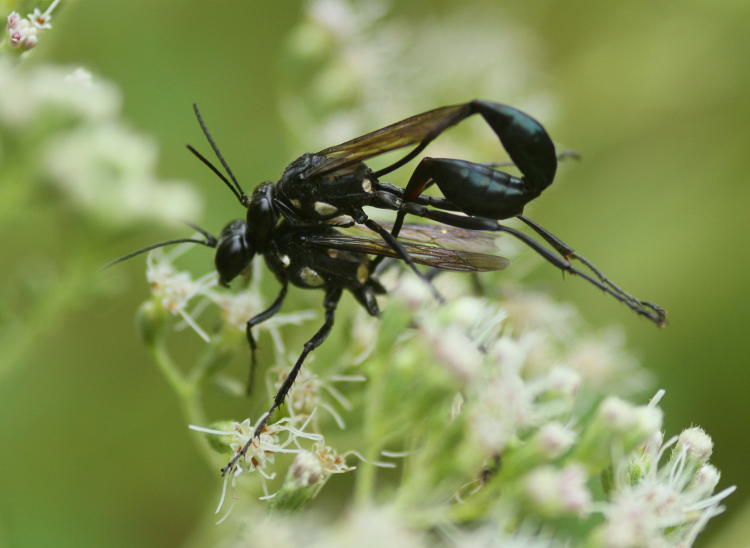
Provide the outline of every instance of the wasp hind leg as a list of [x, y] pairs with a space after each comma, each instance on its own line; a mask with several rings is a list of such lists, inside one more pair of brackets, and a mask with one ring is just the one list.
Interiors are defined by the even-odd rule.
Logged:
[[472, 230], [494, 231], [507, 233], [522, 242], [533, 250], [548, 262], [562, 271], [580, 277], [627, 306], [636, 313], [647, 318], [660, 326], [666, 325], [666, 313], [659, 307], [650, 303], [636, 299], [618, 288], [615, 284], [603, 282], [599, 279], [573, 267], [567, 257], [556, 249], [549, 249], [526, 234], [510, 227], [500, 224], [497, 220], [483, 217], [463, 216], [442, 211], [432, 210], [418, 204], [406, 203], [403, 212], [412, 214], [452, 226]]
[[559, 238], [534, 221], [524, 216], [518, 216], [518, 218], [533, 230], [551, 246], [563, 257], [568, 260], [574, 259], [579, 261], [592, 271], [601, 282], [609, 287], [614, 291], [618, 293], [637, 306], [644, 306], [650, 308], [658, 315], [664, 319], [666, 315], [665, 311], [656, 304], [646, 301], [642, 301], [636, 298], [625, 291], [618, 285], [607, 278], [596, 266], [559, 239]]

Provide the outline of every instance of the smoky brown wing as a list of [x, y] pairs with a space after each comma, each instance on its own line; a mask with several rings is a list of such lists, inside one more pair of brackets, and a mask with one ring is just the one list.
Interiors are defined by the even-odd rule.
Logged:
[[413, 116], [344, 143], [322, 150], [317, 154], [328, 158], [305, 175], [310, 176], [320, 175], [343, 168], [354, 163], [394, 150], [414, 144], [432, 140], [443, 131], [471, 114], [469, 103], [442, 107]]
[[[403, 246], [416, 263], [435, 267], [446, 270], [464, 272], [478, 272], [500, 270], [505, 268], [511, 263], [508, 259], [498, 256], [472, 252], [447, 249], [439, 247], [402, 242]], [[342, 234], [313, 234], [305, 236], [305, 242], [321, 247], [398, 258], [398, 254], [384, 242], [376, 239], [364, 238]]]

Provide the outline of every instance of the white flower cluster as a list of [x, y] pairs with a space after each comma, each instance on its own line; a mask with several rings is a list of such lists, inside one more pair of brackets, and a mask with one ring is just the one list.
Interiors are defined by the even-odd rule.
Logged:
[[[206, 342], [210, 342], [211, 337], [200, 325], [197, 320], [210, 303], [217, 307], [222, 319], [222, 325], [236, 331], [244, 332], [247, 320], [265, 309], [264, 300], [260, 290], [260, 280], [262, 276], [262, 262], [257, 260], [254, 265], [253, 283], [243, 291], [233, 293], [217, 289], [218, 275], [213, 271], [196, 278], [189, 272], [177, 268], [173, 262], [194, 245], [193, 244], [183, 244], [168, 253], [162, 248], [150, 252], [147, 259], [146, 277], [152, 293], [160, 308], [172, 315], [178, 316]], [[286, 352], [279, 329], [286, 325], [299, 325], [303, 322], [314, 317], [315, 313], [311, 311], [300, 311], [287, 314], [278, 314], [255, 329], [268, 331], [272, 338], [278, 359], [286, 358]]]
[[711, 438], [699, 427], [691, 427], [664, 443], [662, 431], [654, 433], [650, 439], [629, 456], [616, 459], [613, 466], [614, 472], [609, 502], [599, 506], [598, 511], [606, 517], [606, 522], [597, 533], [601, 545], [614, 548], [660, 548], [674, 546], [691, 546], [708, 521], [723, 511], [722, 501], [734, 491], [736, 487], [729, 487], [714, 493], [720, 479], [720, 472], [708, 462], [713, 446]]
[[[619, 548], [690, 546], [709, 519], [722, 512], [721, 501], [735, 489], [731, 487], [714, 494], [720, 474], [708, 461], [712, 451], [712, 440], [699, 428], [688, 428], [678, 437], [662, 444], [662, 411], [656, 406], [664, 391], [660, 391], [650, 404], [638, 406], [608, 393], [625, 375], [639, 380], [626, 387], [625, 393], [644, 380], [636, 361], [622, 351], [622, 340], [608, 332], [598, 341], [581, 334], [581, 321], [571, 307], [560, 307], [540, 295], [515, 292], [502, 308], [473, 297], [454, 298], [441, 308], [421, 301], [413, 322], [418, 331], [415, 344], [421, 344], [435, 363], [443, 365], [462, 390], [450, 413], [454, 420], [464, 419], [473, 442], [497, 468], [492, 470], [506, 486], [504, 499], [520, 517], [537, 522], [566, 516], [584, 518], [600, 513], [606, 522], [591, 533], [592, 545]], [[414, 297], [416, 287], [406, 277], [395, 294], [405, 301]], [[602, 499], [590, 486], [611, 475], [610, 485]], [[469, 497], [483, 490], [486, 477], [468, 493]], [[469, 502], [465, 489], [457, 500]], [[665, 459], [665, 452], [674, 445], [670, 458]]]
[[36, 186], [32, 181], [48, 182], [82, 212], [108, 227], [120, 228], [135, 221], [148, 219], [163, 222], [181, 218], [195, 218], [199, 213], [200, 201], [196, 193], [180, 181], [160, 181], [156, 176], [157, 148], [154, 142], [129, 128], [120, 117], [120, 96], [118, 90], [108, 82], [93, 78], [91, 74], [82, 68], [72, 69], [46, 65], [30, 67], [16, 66], [5, 56], [0, 56], [0, 152], [23, 149], [23, 159], [8, 155], [2, 159], [7, 173], [13, 171], [15, 177], [7, 183], [21, 186], [29, 194]]
[[61, 0], [54, 0], [44, 12], [37, 8], [25, 18], [23, 18], [16, 12], [12, 12], [7, 16], [6, 27], [8, 44], [12, 49], [16, 49], [22, 51], [28, 51], [37, 45], [39, 32], [52, 28], [51, 21], [53, 11]]
[[[242, 457], [235, 461], [232, 467], [226, 471], [222, 492], [216, 513], [220, 512], [225, 502], [227, 495], [231, 496], [238, 476], [247, 472], [256, 472], [260, 475], [265, 499], [274, 497], [269, 493], [266, 481], [274, 479], [277, 474], [272, 469], [278, 454], [290, 453], [299, 455], [305, 453], [299, 442], [299, 438], [318, 442], [323, 440], [321, 435], [305, 432], [309, 417], [298, 429], [296, 425], [301, 421], [293, 418], [283, 418], [278, 421], [266, 425], [258, 436], [254, 437], [256, 424], [247, 419], [241, 422], [232, 422], [224, 429], [207, 428], [197, 425], [190, 425], [190, 429], [207, 434], [220, 437], [220, 444], [228, 447], [232, 455], [237, 455], [243, 452]], [[226, 518], [231, 511], [231, 507], [220, 521]], [[302, 473], [298, 471], [298, 476]]]
[[[560, 546], [585, 539], [595, 546], [620, 548], [690, 546], [709, 519], [723, 510], [721, 503], [733, 488], [714, 494], [720, 475], [708, 461], [712, 448], [710, 438], [697, 428], [688, 429], [679, 437], [662, 444], [662, 411], [657, 407], [662, 391], [648, 405], [636, 405], [612, 393], [625, 375], [643, 380], [638, 364], [622, 350], [622, 339], [607, 332], [600, 338], [588, 336], [574, 309], [557, 305], [542, 295], [513, 291], [501, 306], [484, 299], [464, 296], [464, 279], [454, 274], [436, 277], [441, 292], [450, 296], [448, 303], [437, 307], [416, 278], [408, 274], [399, 277], [381, 322], [365, 328], [352, 321], [350, 347], [339, 353], [343, 361], [354, 359], [362, 346], [372, 346], [371, 357], [378, 367], [388, 367], [383, 358], [421, 378], [391, 406], [385, 403], [381, 420], [413, 433], [411, 450], [383, 455], [404, 457], [407, 470], [454, 461], [460, 454], [477, 464], [455, 477], [440, 475], [438, 482], [454, 482], [453, 510], [448, 510], [429, 481], [415, 489], [410, 476], [404, 477], [402, 498], [416, 497], [418, 506], [435, 509], [435, 525], [459, 545], [482, 539], [485, 546], [507, 546], [516, 541], [539, 546]], [[315, 497], [331, 475], [355, 470], [345, 459], [350, 455], [366, 460], [353, 450], [340, 455], [326, 444], [314, 416], [322, 408], [343, 428], [345, 422], [331, 403], [359, 415], [346, 396], [362, 401], [373, 387], [369, 381], [353, 384], [346, 394], [333, 386], [339, 381], [366, 381], [363, 375], [318, 375], [309, 367], [303, 369], [285, 401], [288, 416], [269, 423], [258, 438], [252, 439], [255, 424], [248, 419], [215, 429], [193, 428], [215, 436], [234, 456], [247, 445], [246, 452], [228, 472], [225, 487], [231, 491], [242, 473], [260, 476], [264, 497], [282, 508], [297, 508]], [[238, 294], [216, 289], [214, 274], [196, 279], [172, 266], [172, 260], [183, 252], [183, 246], [167, 254], [162, 249], [150, 253], [148, 274], [155, 300], [164, 311], [180, 316], [200, 333], [195, 317], [208, 305], [219, 306], [227, 328], [244, 330], [244, 322], [229, 319], [247, 318], [264, 308], [259, 282], [262, 267], [256, 265], [252, 283]], [[402, 418], [416, 416], [409, 408], [425, 400], [436, 417], [450, 417], [457, 445], [421, 460], [423, 452], [447, 433]], [[447, 512], [476, 511], [476, 505], [491, 508], [488, 525], [470, 533], [443, 516]], [[422, 546], [421, 526], [413, 530], [414, 522], [424, 523], [425, 515], [411, 516], [412, 500], [400, 514], [398, 529], [414, 541], [410, 546]], [[297, 454], [280, 487], [271, 493], [267, 483], [276, 477], [278, 453]], [[553, 525], [560, 519], [580, 520], [578, 535], [560, 534]], [[413, 382], [404, 377], [389, 377], [381, 391], [394, 393]], [[278, 389], [288, 368], [269, 368], [271, 395]], [[320, 533], [323, 537], [360, 534], [350, 528], [355, 521], [341, 522], [340, 528]], [[585, 527], [595, 515], [604, 517], [600, 525]], [[502, 531], [499, 522], [516, 524]], [[276, 357], [289, 355], [282, 345]], [[351, 439], [348, 444], [362, 446], [363, 441]], [[665, 462], [666, 450], [674, 446], [670, 457]], [[393, 466], [387, 463], [367, 462], [375, 466]], [[421, 421], [433, 420], [419, 411]], [[604, 489], [593, 487], [603, 481]]]

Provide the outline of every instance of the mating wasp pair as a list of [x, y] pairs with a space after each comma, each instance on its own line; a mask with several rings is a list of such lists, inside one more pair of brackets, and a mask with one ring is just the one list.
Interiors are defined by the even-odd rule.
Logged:
[[[448, 271], [476, 272], [504, 269], [509, 263], [501, 256], [467, 250], [477, 231], [506, 233], [524, 243], [556, 268], [582, 278], [661, 327], [665, 322], [665, 313], [658, 305], [637, 299], [606, 278], [600, 270], [544, 228], [522, 214], [525, 205], [537, 197], [554, 181], [558, 160], [554, 144], [541, 123], [509, 105], [479, 100], [430, 110], [314, 154], [304, 154], [287, 166], [278, 183], [262, 182], [249, 196], [244, 192], [205, 125], [197, 106], [193, 106], [200, 126], [226, 174], [189, 144], [188, 149], [224, 182], [247, 212], [245, 219], [227, 223], [218, 238], [196, 226], [205, 239], [186, 238], [157, 243], [119, 258], [115, 263], [153, 248], [180, 242], [192, 242], [215, 248], [215, 268], [224, 287], [248, 268], [255, 255], [260, 253], [282, 287], [270, 307], [247, 320], [246, 335], [251, 351], [251, 376], [255, 368], [256, 341], [251, 330], [280, 311], [289, 285], [324, 290], [325, 321], [308, 341], [273, 399], [273, 403], [256, 427], [254, 437], [258, 436], [290, 390], [308, 354], [325, 341], [334, 323], [335, 311], [345, 289], [373, 316], [380, 314], [375, 295], [387, 293], [376, 277], [378, 264], [387, 256], [401, 260], [429, 285], [437, 300], [443, 300], [426, 275], [416, 267], [417, 263]], [[522, 176], [518, 177], [498, 169], [503, 164], [485, 164], [456, 159], [425, 157], [420, 161], [404, 189], [385, 182], [382, 178], [417, 157], [441, 132], [478, 113], [494, 132]], [[373, 171], [364, 162], [372, 157], [413, 145], [413, 150], [389, 166]], [[397, 212], [393, 225], [383, 225], [366, 215], [364, 206]], [[544, 243], [499, 221], [514, 217], [521, 219]], [[348, 235], [338, 228], [360, 225], [373, 232], [377, 238]], [[404, 225], [406, 214], [435, 221], [439, 225]], [[232, 471], [248, 449], [252, 438], [221, 471]], [[463, 250], [449, 249], [440, 244], [448, 239], [466, 244]], [[444, 197], [425, 196], [424, 191], [434, 183]], [[573, 267], [572, 259], [581, 262], [589, 272]]]

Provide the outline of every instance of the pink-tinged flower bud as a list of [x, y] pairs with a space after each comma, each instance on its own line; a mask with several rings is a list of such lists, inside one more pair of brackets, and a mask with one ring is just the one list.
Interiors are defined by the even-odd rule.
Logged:
[[21, 19], [20, 15], [16, 12], [11, 12], [7, 18], [7, 27], [6, 27], [9, 32], [15, 29]]
[[542, 426], [535, 437], [537, 443], [544, 456], [549, 459], [555, 459], [562, 455], [575, 443], [576, 437], [576, 433], [557, 422], [551, 422]]
[[590, 511], [591, 495], [586, 486], [587, 476], [583, 467], [573, 464], [560, 469], [550, 466], [540, 467], [531, 472], [525, 480], [525, 491], [532, 504], [541, 514], [552, 517], [572, 514], [577, 515], [585, 515]]
[[676, 448], [677, 451], [684, 450], [687, 452], [687, 457], [694, 459], [701, 463], [707, 462], [711, 455], [713, 450], [713, 441], [701, 427], [692, 427], [684, 430], [679, 436]]
[[637, 419], [635, 406], [617, 397], [608, 397], [602, 403], [599, 409], [599, 415], [603, 420], [605, 424], [614, 430], [620, 432], [626, 431], [634, 426]]

